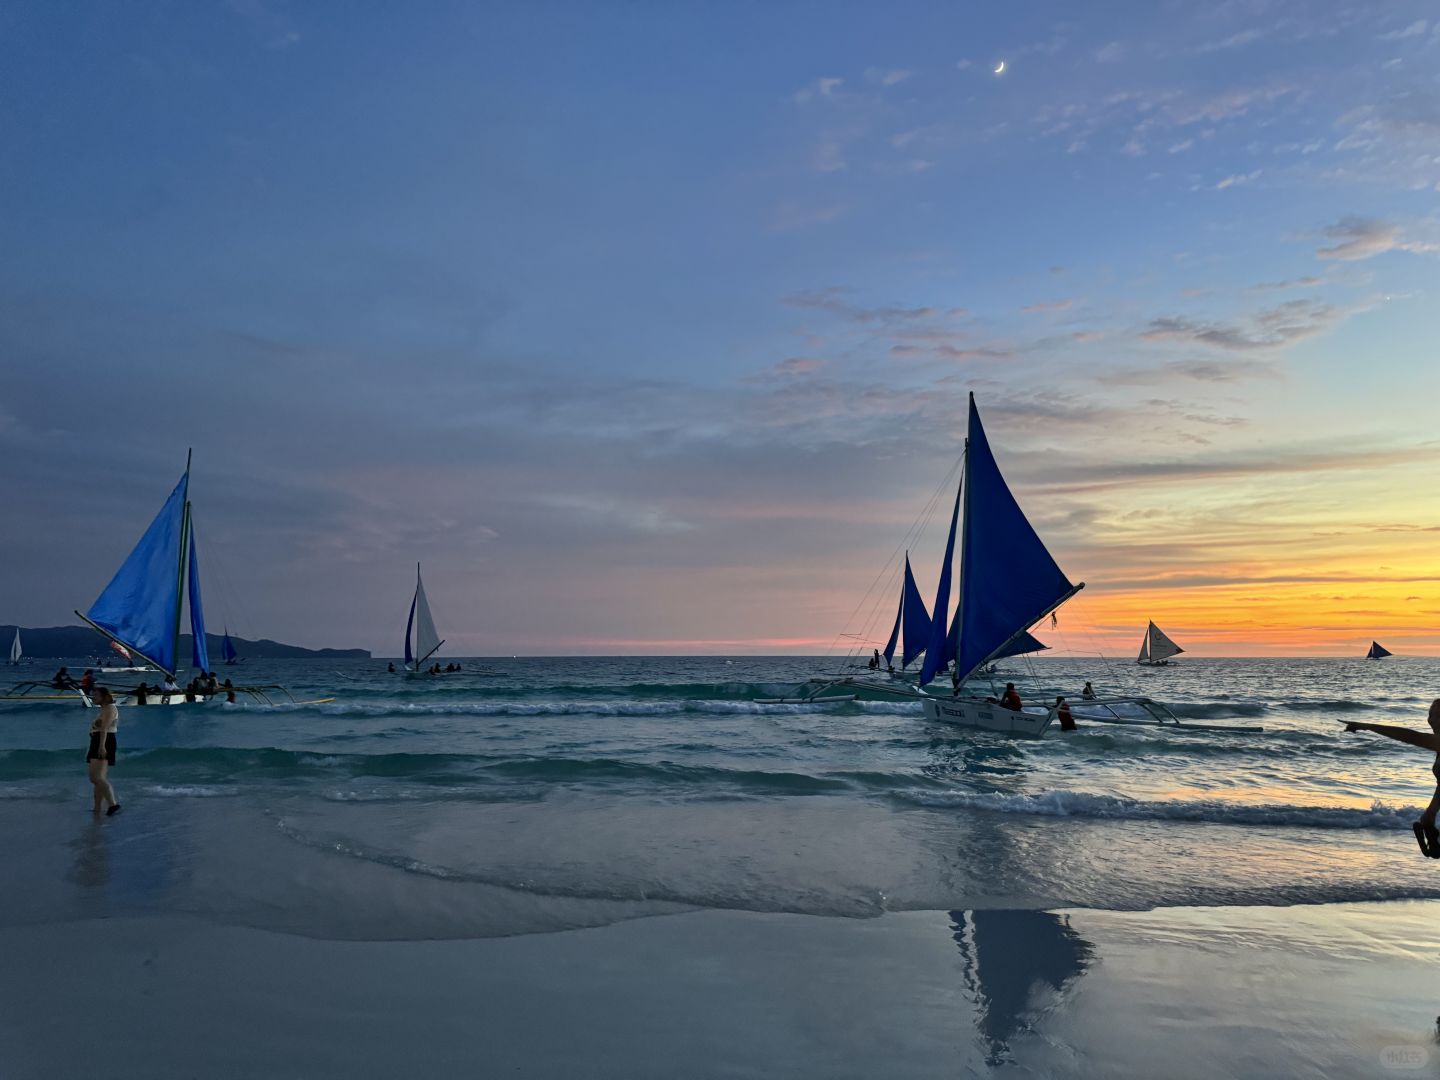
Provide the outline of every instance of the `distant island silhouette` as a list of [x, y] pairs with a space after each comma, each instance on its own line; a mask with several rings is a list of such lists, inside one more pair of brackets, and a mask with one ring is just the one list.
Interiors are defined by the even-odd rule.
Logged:
[[[39, 628], [20, 626], [19, 630], [26, 658], [64, 659], [109, 654], [107, 640], [90, 628], [79, 626]], [[241, 657], [257, 659], [318, 658], [347, 659], [369, 659], [371, 651], [363, 649], [313, 649], [277, 642], [269, 639], [249, 640], [231, 634], [231, 639]], [[218, 659], [222, 636], [206, 632], [206, 640], [210, 655]], [[184, 633], [180, 639], [178, 656], [188, 656], [191, 651], [192, 636]], [[15, 624], [0, 626], [0, 635], [8, 642], [17, 630]]]

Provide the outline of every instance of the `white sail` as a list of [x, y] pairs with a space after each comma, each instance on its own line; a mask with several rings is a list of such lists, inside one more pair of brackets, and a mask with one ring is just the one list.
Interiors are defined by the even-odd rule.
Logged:
[[17, 625], [14, 638], [10, 652], [10, 662], [13, 664], [18, 664], [23, 655], [19, 628]]
[[1185, 651], [1170, 639], [1151, 620], [1147, 632], [1147, 641], [1149, 648], [1149, 659], [1153, 662], [1167, 659]]
[[1149, 650], [1150, 637], [1148, 631], [1142, 638], [1142, 642], [1137, 660], [1137, 662], [1144, 663], [1150, 659]]
[[415, 612], [415, 653], [417, 669], [439, 648], [442, 642], [438, 636], [417, 565], [417, 586], [414, 600]]

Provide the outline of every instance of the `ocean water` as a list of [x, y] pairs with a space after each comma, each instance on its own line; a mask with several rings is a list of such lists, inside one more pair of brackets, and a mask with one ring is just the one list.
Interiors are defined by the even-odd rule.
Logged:
[[1408, 827], [1433, 790], [1432, 756], [1371, 735], [1342, 734], [1341, 721], [1367, 719], [1424, 727], [1426, 706], [1440, 691], [1440, 660], [1186, 660], [1164, 669], [1073, 658], [1009, 662], [1006, 673], [1028, 698], [1077, 691], [1088, 678], [1102, 694], [1143, 691], [1187, 718], [1263, 724], [1264, 734], [1218, 734], [1107, 726], [1026, 742], [927, 722], [910, 702], [756, 705], [838, 665], [832, 658], [469, 658], [461, 675], [406, 681], [372, 661], [251, 663], [238, 669], [248, 681], [285, 683], [299, 699], [334, 695], [333, 704], [122, 709], [115, 783], [126, 811], [117, 819], [92, 822], [83, 758], [89, 715], [77, 705], [0, 703], [0, 819], [9, 877], [28, 887], [0, 891], [0, 922], [12, 924], [103, 914], [181, 913], [320, 937], [379, 939], [484, 937], [595, 925], [666, 912], [718, 909], [865, 918], [891, 911], [1254, 905], [1440, 897], [1440, 868], [1420, 856]]

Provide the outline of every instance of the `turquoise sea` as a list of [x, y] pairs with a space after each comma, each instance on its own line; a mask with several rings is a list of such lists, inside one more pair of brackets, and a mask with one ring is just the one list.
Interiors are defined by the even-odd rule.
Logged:
[[95, 888], [13, 888], [0, 897], [0, 920], [25, 922], [83, 914], [175, 912], [323, 937], [387, 938], [480, 937], [589, 925], [677, 910], [721, 909], [867, 918], [887, 911], [1308, 903], [1440, 896], [1440, 878], [1416, 850], [1408, 826], [1433, 789], [1430, 756], [1369, 735], [1343, 735], [1340, 721], [1367, 718], [1419, 726], [1440, 682], [1440, 660], [1187, 660], [1163, 670], [1080, 658], [1011, 661], [1007, 673], [1031, 699], [1093, 681], [1102, 693], [1142, 690], [1183, 717], [1263, 723], [1265, 734], [1228, 736], [1107, 726], [1025, 742], [926, 722], [912, 703], [756, 704], [838, 664], [831, 658], [463, 658], [464, 674], [414, 681], [384, 673], [384, 661], [245, 663], [245, 681], [285, 683], [299, 699], [334, 695], [334, 703], [300, 706], [214, 705], [123, 710], [115, 782], [125, 808], [103, 848], [93, 839], [83, 758], [88, 714], [71, 703], [0, 705], [0, 818], [15, 849], [11, 873], [95, 882]]

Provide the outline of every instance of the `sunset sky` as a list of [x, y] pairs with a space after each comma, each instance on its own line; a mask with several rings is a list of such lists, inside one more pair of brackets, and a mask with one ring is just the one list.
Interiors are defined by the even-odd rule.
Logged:
[[[972, 390], [1002, 470], [1067, 574], [1088, 586], [1042, 637], [1075, 652], [1133, 653], [1150, 617], [1194, 655], [1359, 654], [1376, 637], [1398, 654], [1440, 654], [1440, 16], [1434, 3], [779, 3], [66, 3], [20, 1], [0, 8], [0, 429], [1, 624], [63, 625], [95, 598], [196, 452], [192, 488], [209, 619], [245, 636], [398, 653], [418, 559], [448, 654], [816, 652], [889, 632], [896, 551], [958, 460]], [[941, 508], [912, 552], [922, 593], [933, 595], [944, 536]]]

